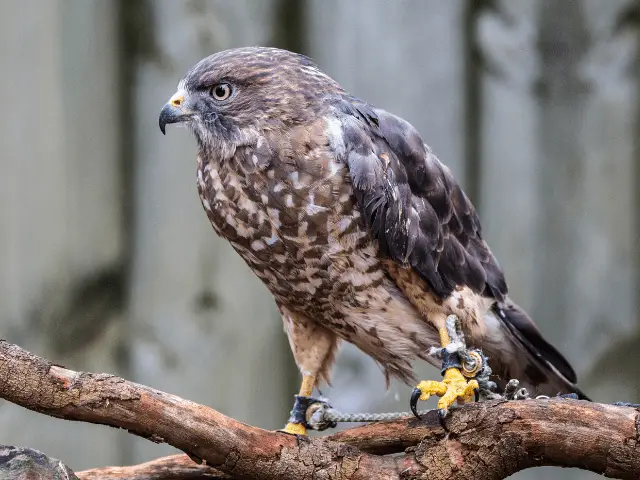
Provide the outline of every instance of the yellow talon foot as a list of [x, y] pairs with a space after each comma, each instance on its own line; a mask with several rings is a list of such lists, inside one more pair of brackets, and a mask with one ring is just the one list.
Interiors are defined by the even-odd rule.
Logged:
[[442, 382], [434, 381], [423, 381], [418, 384], [414, 390], [412, 395], [410, 404], [412, 412], [419, 418], [416, 407], [418, 400], [428, 400], [432, 395], [436, 395], [440, 397], [437, 406], [439, 412], [442, 417], [446, 416], [449, 408], [457, 400], [460, 405], [474, 400], [479, 386], [477, 380], [468, 380], [462, 374], [458, 368], [450, 368], [445, 371], [444, 377]]
[[292, 423], [291, 422], [286, 425], [284, 429], [278, 431], [293, 435], [307, 435], [307, 430], [302, 424]]

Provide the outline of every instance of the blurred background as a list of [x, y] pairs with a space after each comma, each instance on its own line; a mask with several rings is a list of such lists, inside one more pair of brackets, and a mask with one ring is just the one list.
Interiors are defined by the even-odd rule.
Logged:
[[[479, 209], [486, 237], [507, 274], [513, 298], [531, 314], [543, 332], [576, 366], [583, 389], [597, 401], [640, 401], [640, 354], [638, 322], [639, 111], [638, 44], [640, 1], [636, 0], [39, 0], [0, 0], [0, 91], [4, 91], [0, 143], [0, 337], [72, 369], [113, 373], [209, 405], [228, 415], [271, 430], [284, 426], [299, 380], [275, 306], [268, 292], [227, 244], [216, 237], [202, 209], [195, 189], [195, 143], [186, 130], [171, 129], [165, 138], [158, 132], [158, 112], [189, 67], [206, 55], [234, 46], [273, 45], [307, 54], [349, 91], [410, 121], [455, 174]], [[166, 454], [172, 450], [109, 428], [54, 420], [0, 401], [0, 443], [35, 447], [66, 462], [74, 469], [139, 462]], [[344, 348], [336, 367], [333, 387], [322, 391], [343, 411], [405, 411], [411, 388], [394, 383], [388, 392], [377, 366], [353, 348]], [[592, 478], [584, 472], [548, 469], [520, 473], [513, 478]], [[424, 379], [438, 373], [425, 367], [419, 370]]]

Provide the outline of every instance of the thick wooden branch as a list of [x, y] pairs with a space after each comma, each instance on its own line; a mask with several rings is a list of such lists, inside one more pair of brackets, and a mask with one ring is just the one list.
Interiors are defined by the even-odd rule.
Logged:
[[[75, 372], [53, 364], [4, 341], [0, 341], [0, 397], [32, 410], [61, 418], [104, 424], [125, 429], [156, 442], [165, 442], [206, 461], [207, 466], [189, 463], [185, 456], [174, 456], [137, 466], [102, 469], [79, 473], [81, 479], [105, 478], [134, 480], [216, 478], [293, 479], [317, 478], [382, 479], [453, 479], [471, 478], [502, 479], [524, 468], [546, 465], [578, 467], [616, 478], [640, 478], [640, 457], [638, 413], [635, 409], [560, 399], [472, 404], [455, 410], [447, 421], [448, 433], [442, 429], [432, 414], [423, 421], [407, 419], [357, 428], [322, 438], [302, 439], [245, 425], [204, 406], [110, 375]], [[403, 455], [391, 457], [380, 454], [403, 451]]]

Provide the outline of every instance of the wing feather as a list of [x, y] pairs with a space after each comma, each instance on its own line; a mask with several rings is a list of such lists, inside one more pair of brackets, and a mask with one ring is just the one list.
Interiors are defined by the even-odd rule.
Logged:
[[375, 108], [349, 97], [337, 103], [345, 146], [345, 158], [357, 198], [372, 236], [378, 240], [382, 253], [403, 264], [411, 266], [429, 285], [436, 295], [446, 297], [458, 286], [465, 286], [502, 302], [508, 292], [502, 271], [482, 237], [480, 224], [475, 209], [446, 166], [442, 164], [409, 123], [383, 110]]

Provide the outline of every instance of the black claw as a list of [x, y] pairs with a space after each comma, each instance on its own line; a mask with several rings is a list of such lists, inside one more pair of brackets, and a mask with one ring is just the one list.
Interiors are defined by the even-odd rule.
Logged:
[[420, 389], [416, 387], [413, 391], [411, 395], [410, 402], [410, 408], [414, 415], [417, 419], [421, 420], [421, 418], [417, 410], [417, 403], [422, 393]]
[[480, 394], [479, 389], [474, 389], [474, 392], [475, 402], [479, 402], [480, 398]]
[[438, 416], [439, 422], [441, 426], [445, 432], [449, 432], [449, 430], [446, 424], [445, 420], [447, 416], [448, 411], [444, 409], [438, 409]]

